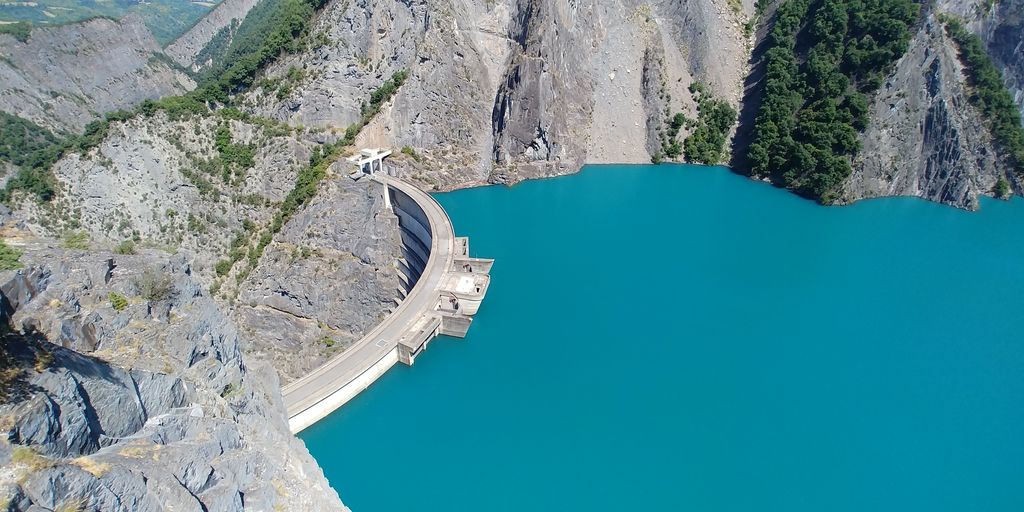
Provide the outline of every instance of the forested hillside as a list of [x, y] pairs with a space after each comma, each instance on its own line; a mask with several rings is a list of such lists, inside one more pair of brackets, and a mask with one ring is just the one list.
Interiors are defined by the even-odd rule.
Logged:
[[779, 7], [776, 21], [768, 39], [764, 98], [756, 119], [754, 140], [748, 151], [752, 175], [767, 178], [800, 194], [831, 203], [838, 188], [851, 173], [850, 156], [858, 149], [857, 132], [865, 128], [868, 121], [868, 95], [878, 88], [891, 65], [905, 52], [910, 36], [909, 29], [918, 17], [918, 5], [909, 0], [789, 0]]

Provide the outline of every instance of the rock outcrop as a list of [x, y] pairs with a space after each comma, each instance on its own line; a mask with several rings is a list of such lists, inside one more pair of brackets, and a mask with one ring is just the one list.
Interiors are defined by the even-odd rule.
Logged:
[[845, 198], [849, 201], [870, 197], [904, 195], [917, 196], [963, 208], [977, 209], [979, 195], [991, 194], [999, 178], [1014, 179], [995, 149], [991, 135], [979, 113], [968, 101], [969, 94], [956, 44], [946, 36], [941, 23], [930, 12], [913, 38], [907, 51], [874, 98], [868, 127], [861, 135], [862, 148], [854, 158], [854, 172], [845, 189]]
[[27, 41], [23, 43], [10, 34], [0, 34], [0, 110], [28, 119], [53, 131], [79, 133], [87, 123], [110, 111], [131, 108], [146, 99], [154, 99], [166, 95], [181, 94], [196, 87], [192, 79], [169, 63], [152, 35], [139, 16], [130, 14], [118, 22], [100, 17], [79, 23], [33, 29]]
[[163, 511], [171, 503], [176, 510], [346, 510], [305, 448], [289, 431], [276, 376], [270, 367], [243, 354], [240, 334], [191, 277], [187, 260], [154, 252], [130, 256], [57, 249], [43, 240], [23, 239], [25, 268], [0, 274], [1, 320], [12, 327], [3, 334], [2, 357], [5, 396], [0, 408], [0, 495], [9, 510]]
[[[95, 245], [108, 247], [124, 240], [135, 240], [137, 244], [186, 251], [194, 255], [193, 267], [200, 282], [208, 286], [214, 279], [214, 265], [229, 253], [233, 239], [269, 222], [292, 187], [299, 169], [307, 165], [315, 140], [302, 138], [286, 128], [226, 120], [218, 116], [193, 116], [171, 121], [162, 111], [151, 117], [140, 116], [124, 122], [112, 123], [107, 137], [95, 148], [85, 153], [72, 152], [60, 160], [52, 169], [61, 194], [47, 206], [24, 200], [18, 214], [37, 232], [59, 237], [71, 231], [84, 231]], [[235, 165], [226, 172], [215, 146], [215, 132], [222, 126], [228, 127], [233, 143], [253, 147], [253, 166], [245, 170]]]
[[301, 377], [347, 347], [376, 325], [395, 307], [400, 285], [395, 264], [400, 255], [397, 217], [383, 205], [383, 185], [366, 179], [356, 182], [343, 178], [326, 182], [310, 205], [286, 225], [241, 287], [232, 315], [238, 325], [251, 334], [252, 344], [248, 350], [274, 363], [284, 384]]

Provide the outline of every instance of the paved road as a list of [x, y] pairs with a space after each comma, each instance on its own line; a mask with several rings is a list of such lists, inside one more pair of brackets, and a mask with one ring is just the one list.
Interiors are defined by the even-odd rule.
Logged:
[[445, 274], [452, 266], [455, 250], [455, 237], [452, 223], [443, 208], [428, 194], [408, 182], [377, 173], [376, 178], [403, 192], [417, 202], [428, 217], [432, 239], [429, 257], [421, 276], [404, 301], [378, 325], [350, 347], [304, 377], [285, 386], [282, 391], [289, 418], [293, 418], [300, 413], [312, 407], [343, 387], [368, 369], [398, 345], [398, 340], [412, 328], [414, 323], [427, 312], [433, 310], [438, 301], [440, 285]]

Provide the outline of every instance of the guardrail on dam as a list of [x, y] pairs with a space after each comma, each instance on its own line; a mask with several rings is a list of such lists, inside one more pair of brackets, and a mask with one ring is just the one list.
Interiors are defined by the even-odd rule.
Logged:
[[452, 224], [442, 207], [428, 194], [409, 182], [378, 172], [370, 177], [384, 184], [386, 203], [397, 216], [402, 240], [402, 256], [398, 264], [403, 297], [395, 310], [353, 345], [304, 377], [285, 386], [282, 391], [291, 431], [297, 433], [330, 414], [365, 389], [399, 361], [410, 365], [437, 334], [464, 337], [488, 288], [493, 260], [469, 257], [469, 238], [455, 236]]

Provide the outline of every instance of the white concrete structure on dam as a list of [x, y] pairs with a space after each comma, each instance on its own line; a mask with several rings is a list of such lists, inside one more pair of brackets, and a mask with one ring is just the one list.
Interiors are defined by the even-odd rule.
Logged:
[[[282, 391], [291, 431], [297, 433], [323, 418], [365, 389], [398, 361], [411, 365], [437, 334], [464, 337], [487, 291], [492, 260], [470, 257], [468, 238], [455, 236], [452, 224], [442, 207], [429, 195], [410, 183], [388, 174], [378, 160], [376, 167], [360, 159], [352, 162], [362, 171], [367, 164], [373, 180], [382, 182], [387, 205], [397, 215], [402, 241], [402, 256], [397, 265], [402, 287], [399, 305], [383, 321], [345, 351], [304, 377], [285, 386]], [[372, 156], [383, 158], [379, 149]]]
[[374, 149], [363, 149], [355, 155], [347, 158], [347, 161], [353, 164], [355, 168], [355, 172], [365, 174], [372, 174], [383, 171], [384, 167], [383, 163], [383, 159], [392, 154], [391, 150], [378, 148]]

